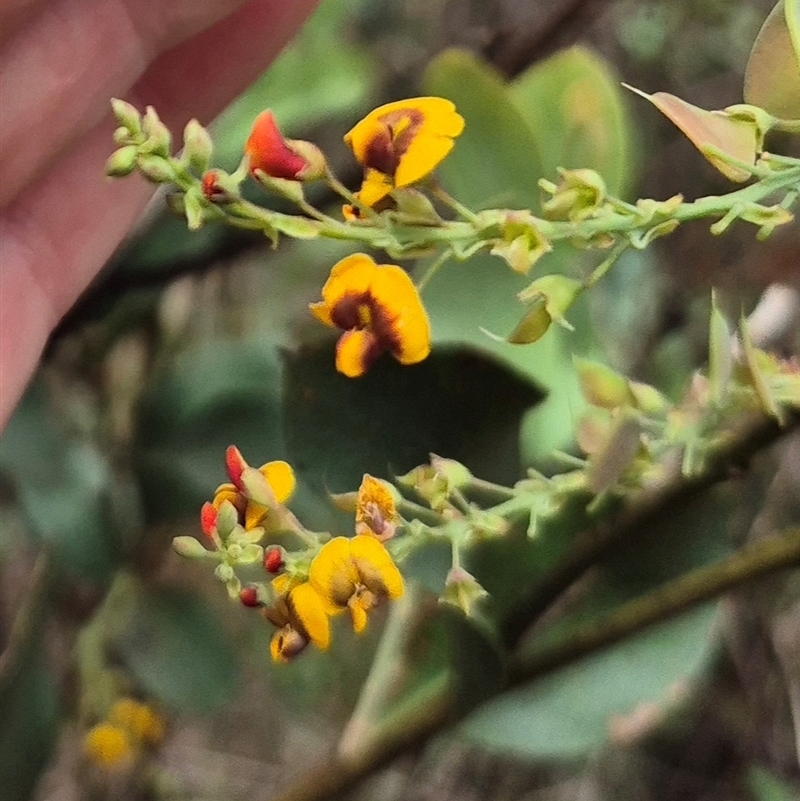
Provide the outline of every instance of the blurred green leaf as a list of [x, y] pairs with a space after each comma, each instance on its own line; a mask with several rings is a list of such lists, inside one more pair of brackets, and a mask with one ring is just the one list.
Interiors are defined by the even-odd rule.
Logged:
[[167, 706], [180, 713], [206, 713], [229, 700], [237, 689], [238, 667], [233, 646], [225, 634], [223, 622], [201, 597], [193, 593], [165, 588], [159, 588], [132, 583], [131, 609], [125, 626], [112, 635], [114, 649], [144, 691]]
[[506, 694], [474, 713], [459, 729], [463, 736], [495, 752], [518, 755], [536, 759], [558, 758], [562, 759], [579, 758], [603, 744], [608, 737], [612, 716], [630, 714], [642, 703], [665, 703], [670, 689], [676, 682], [694, 679], [706, 663], [710, 650], [709, 634], [715, 619], [715, 605], [706, 605], [677, 619], [646, 630], [608, 649], [567, 666], [525, 687]]
[[443, 453], [468, 465], [474, 472], [500, 482], [514, 481], [518, 473], [517, 446], [520, 416], [539, 398], [535, 390], [510, 372], [473, 354], [449, 349], [436, 350], [424, 363], [410, 367], [400, 365], [385, 355], [363, 377], [353, 380], [335, 372], [333, 341], [314, 348], [310, 347], [285, 357], [284, 419], [287, 458], [307, 486], [323, 497], [326, 490], [341, 491], [357, 489], [364, 471], [377, 476], [399, 475], [426, 461], [430, 451]]
[[590, 168], [599, 171], [612, 194], [623, 194], [633, 184], [634, 151], [633, 130], [617, 77], [609, 64], [591, 49], [578, 45], [561, 51], [529, 68], [509, 84], [509, 94], [533, 133], [541, 165], [541, 176], [555, 180], [557, 167], [569, 168]]
[[772, 772], [755, 765], [748, 769], [746, 783], [748, 788], [754, 797], [755, 801], [795, 801], [800, 795], [800, 787], [797, 783], [793, 784], [777, 776]]
[[270, 68], [217, 118], [212, 127], [216, 145], [215, 162], [227, 169], [232, 169], [239, 161], [254, 118], [267, 107], [272, 110], [285, 135], [296, 137], [302, 129], [324, 120], [352, 116], [365, 108], [372, 93], [378, 71], [366, 47], [358, 43], [350, 34], [354, 15], [366, 0], [323, 0], [310, 19]]
[[[104, 458], [93, 444], [61, 430], [43, 382], [39, 380], [32, 384], [6, 427], [0, 440], [0, 467], [13, 481], [18, 500], [32, 532], [53, 551], [55, 564], [70, 573], [85, 579], [102, 583], [108, 578], [124, 547], [123, 539], [130, 533], [129, 519], [122, 528], [114, 525], [114, 479]], [[123, 503], [136, 514], [136, 499], [126, 497]]]
[[474, 210], [494, 206], [532, 208], [538, 206], [539, 198], [538, 180], [542, 175], [536, 139], [512, 100], [501, 77], [489, 66], [466, 51], [451, 49], [442, 53], [429, 64], [423, 79], [424, 92], [451, 99], [465, 120], [465, 128], [454, 149], [438, 170], [444, 184], [459, 201]]
[[796, 0], [779, 0], [765, 21], [753, 46], [745, 73], [744, 98], [747, 103], [761, 107], [774, 116], [787, 119], [800, 119], [800, 3]]
[[143, 399], [138, 419], [135, 464], [149, 521], [155, 521], [195, 513], [203, 502], [224, 479], [224, 451], [229, 444], [236, 444], [247, 459], [258, 465], [284, 456], [280, 417], [281, 367], [274, 347], [246, 341], [216, 341], [207, 345], [193, 348], [179, 355], [171, 366], [158, 376]]

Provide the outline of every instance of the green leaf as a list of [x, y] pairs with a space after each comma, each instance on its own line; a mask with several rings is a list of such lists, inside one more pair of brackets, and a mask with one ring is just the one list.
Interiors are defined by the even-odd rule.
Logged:
[[796, 0], [780, 0], [773, 8], [763, 25], [756, 39], [745, 71], [744, 94], [745, 102], [761, 107], [774, 116], [786, 119], [800, 119], [800, 3]]
[[115, 650], [144, 692], [180, 713], [206, 713], [231, 699], [237, 687], [238, 669], [234, 648], [225, 633], [224, 624], [200, 596], [188, 592], [135, 584], [133, 588], [132, 608], [126, 626], [113, 636]]
[[796, 782], [792, 783], [777, 776], [772, 772], [764, 768], [754, 765], [747, 772], [746, 784], [754, 797], [755, 801], [796, 801], [800, 793], [800, 787]]
[[[283, 401], [287, 458], [300, 478], [328, 507], [327, 490], [338, 492], [357, 488], [365, 471], [376, 476], [400, 475], [427, 461], [430, 452], [443, 453], [467, 465], [475, 473], [503, 483], [513, 482], [518, 476], [518, 443], [520, 417], [539, 397], [535, 390], [518, 376], [481, 357], [462, 350], [438, 349], [423, 363], [409, 367], [400, 365], [387, 355], [381, 357], [365, 376], [353, 380], [334, 371], [334, 343], [328, 340], [324, 345], [285, 356], [285, 392]], [[325, 520], [306, 525], [328, 525]]]
[[202, 503], [224, 479], [224, 452], [228, 445], [235, 444], [255, 465], [283, 457], [280, 411], [281, 369], [275, 348], [245, 341], [217, 342], [183, 352], [166, 371], [159, 375], [143, 399], [137, 425], [136, 467], [150, 521], [195, 514]]
[[488, 65], [466, 51], [451, 49], [442, 53], [429, 64], [423, 79], [423, 86], [426, 93], [447, 98], [454, 102], [466, 125], [453, 150], [438, 170], [444, 184], [459, 201], [474, 210], [487, 207], [532, 208], [539, 204], [538, 180], [542, 175], [536, 141], [530, 128], [511, 99], [502, 78]]
[[541, 161], [542, 177], [555, 178], [557, 168], [592, 168], [600, 173], [612, 194], [621, 194], [632, 185], [635, 156], [633, 129], [613, 68], [598, 54], [583, 46], [573, 46], [535, 64], [513, 80], [509, 86], [510, 96], [533, 132]]
[[676, 682], [696, 678], [707, 661], [711, 646], [709, 634], [715, 619], [715, 605], [706, 605], [677, 619], [646, 630], [617, 645], [567, 666], [523, 688], [505, 694], [471, 715], [460, 728], [461, 735], [495, 752], [537, 759], [581, 757], [601, 746], [608, 738], [612, 716], [630, 714], [642, 703], [667, 703], [668, 691]]
[[19, 503], [32, 532], [54, 551], [54, 563], [68, 572], [87, 580], [104, 583], [137, 529], [140, 513], [138, 498], [124, 491], [114, 478], [105, 459], [92, 443], [67, 434], [59, 427], [44, 384], [38, 380], [32, 384], [3, 432], [0, 451], [0, 467], [13, 482]]

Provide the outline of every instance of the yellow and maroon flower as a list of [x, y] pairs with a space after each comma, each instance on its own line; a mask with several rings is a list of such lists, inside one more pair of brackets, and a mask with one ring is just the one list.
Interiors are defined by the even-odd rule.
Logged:
[[[220, 485], [215, 492], [213, 500], [210, 504], [205, 503], [201, 511], [201, 528], [206, 535], [213, 538], [213, 534], [216, 524], [216, 513], [224, 501], [230, 501], [239, 513], [240, 522], [247, 531], [260, 526], [270, 511], [267, 507], [248, 498], [241, 480], [242, 474], [248, 465], [237, 448], [231, 445], [226, 452], [226, 466], [230, 482]], [[284, 461], [276, 460], [262, 465], [259, 470], [266, 480], [279, 504], [285, 503], [294, 492], [296, 482], [292, 467]]]
[[356, 498], [356, 511], [355, 534], [375, 535], [380, 541], [385, 541], [393, 537], [400, 520], [392, 494], [384, 482], [365, 473]]
[[417, 363], [425, 359], [430, 353], [430, 325], [416, 288], [406, 272], [396, 265], [378, 265], [367, 255], [358, 253], [347, 257], [336, 264], [322, 290], [323, 301], [310, 304], [311, 312], [326, 325], [345, 330], [337, 345], [336, 366], [338, 371], [349, 377], [361, 376], [382, 352], [389, 351], [400, 362], [407, 365]]
[[357, 535], [351, 539], [340, 537], [332, 539], [322, 547], [311, 563], [309, 571], [309, 583], [328, 608], [329, 614], [349, 610], [354, 630], [359, 633], [363, 631], [367, 622], [367, 612], [387, 599], [396, 599], [403, 594], [404, 589], [402, 576], [385, 547], [377, 538], [371, 535]]
[[327, 650], [330, 642], [330, 630], [329, 615], [334, 611], [308, 582], [293, 584], [284, 575], [273, 581], [273, 586], [279, 589], [280, 594], [274, 603], [262, 610], [262, 614], [278, 628], [270, 641], [270, 652], [273, 660], [279, 662], [288, 662], [305, 648], [310, 642], [322, 650]]
[[395, 188], [410, 186], [425, 177], [443, 160], [453, 147], [453, 140], [463, 131], [464, 121], [451, 101], [436, 97], [420, 97], [390, 103], [373, 110], [344, 136], [345, 143], [353, 150], [356, 158], [365, 168], [364, 182], [358, 196], [361, 202], [370, 207], [374, 207]]
[[255, 175], [258, 170], [271, 177], [287, 180], [303, 181], [316, 179], [324, 175], [325, 165], [324, 156], [318, 148], [308, 141], [285, 139], [281, 133], [271, 111], [267, 109], [256, 118], [245, 146], [245, 152], [248, 157], [250, 171]]

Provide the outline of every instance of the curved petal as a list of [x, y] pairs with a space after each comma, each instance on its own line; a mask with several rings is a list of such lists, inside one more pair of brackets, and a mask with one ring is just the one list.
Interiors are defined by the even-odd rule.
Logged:
[[395, 186], [399, 188], [411, 185], [419, 181], [434, 170], [438, 165], [448, 154], [454, 145], [453, 139], [424, 131], [412, 139], [405, 153], [401, 155], [395, 172], [394, 179]]
[[362, 584], [377, 595], [394, 599], [403, 595], [404, 587], [402, 576], [385, 547], [375, 538], [369, 535], [356, 535], [350, 542], [350, 551]]
[[310, 641], [323, 650], [329, 648], [330, 638], [330, 627], [326, 604], [312, 585], [307, 581], [291, 589], [288, 598], [290, 608]]
[[287, 462], [280, 460], [276, 460], [263, 465], [260, 470], [270, 486], [278, 503], [284, 504], [291, 496], [295, 490], [296, 482], [295, 476], [292, 468]]
[[370, 329], [354, 329], [344, 333], [338, 341], [336, 351], [336, 370], [348, 377], [355, 378], [364, 374], [384, 349], [382, 344]]
[[336, 537], [323, 546], [312, 561], [309, 570], [309, 583], [318, 594], [328, 602], [341, 609], [346, 608], [348, 601], [355, 591], [355, 587], [358, 580], [358, 574], [352, 561], [350, 551], [350, 540], [344, 537]]

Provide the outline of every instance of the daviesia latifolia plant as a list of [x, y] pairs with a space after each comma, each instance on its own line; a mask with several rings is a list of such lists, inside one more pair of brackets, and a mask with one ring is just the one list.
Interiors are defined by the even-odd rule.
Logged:
[[[570, 307], [609, 272], [626, 249], [643, 249], [689, 220], [708, 219], [713, 234], [722, 234], [736, 220], [751, 224], [760, 240], [793, 220], [800, 188], [800, 160], [771, 150], [775, 134], [800, 135], [800, 107], [749, 103], [708, 112], [664, 92], [648, 95], [634, 89], [670, 118], [718, 171], [741, 188], [688, 202], [681, 196], [627, 202], [609, 193], [602, 175], [591, 169], [561, 169], [556, 181], [541, 180], [541, 208], [470, 210], [436, 180], [435, 169], [456, 146], [466, 123], [453, 102], [441, 97], [416, 97], [381, 105], [353, 126], [343, 140], [364, 172], [360, 189], [351, 192], [334, 174], [325, 153], [312, 142], [285, 138], [268, 109], [255, 118], [239, 167], [231, 174], [213, 166], [212, 136], [194, 119], [185, 128], [181, 152], [174, 155], [171, 135], [150, 106], [143, 113], [121, 99], [112, 101], [118, 125], [107, 174], [122, 177], [135, 171], [167, 188], [168, 203], [193, 230], [214, 222], [261, 231], [277, 246], [281, 238], [346, 240], [358, 250], [333, 265], [318, 299], [309, 299], [308, 313], [339, 334], [334, 357], [337, 371], [357, 381], [378, 359], [392, 358], [411, 368], [431, 353], [431, 326], [425, 306], [425, 287], [438, 270], [469, 270], [470, 256], [486, 250], [519, 274], [543, 272], [518, 294], [519, 323], [503, 336], [512, 346], [533, 348], [553, 324], [570, 329]], [[233, 599], [259, 611], [274, 628], [270, 649], [274, 661], [290, 661], [308, 647], [328, 649], [336, 619], [348, 616], [356, 633], [367, 628], [371, 610], [404, 594], [403, 565], [417, 550], [433, 542], [448, 542], [453, 557], [440, 600], [488, 626], [497, 626], [488, 594], [466, 567], [472, 548], [523, 527], [531, 539], [579, 503], [598, 522], [617, 510], [621, 502], [662, 483], [677, 469], [687, 479], [701, 474], [733, 441], [746, 421], [763, 414], [783, 423], [800, 408], [800, 365], [755, 347], [744, 320], [735, 331], [712, 303], [708, 368], [696, 374], [683, 398], [674, 403], [653, 386], [629, 379], [597, 361], [575, 360], [588, 411], [577, 424], [576, 440], [583, 456], [569, 458], [569, 470], [549, 476], [532, 470], [513, 486], [501, 486], [472, 475], [465, 465], [438, 455], [391, 483], [369, 475], [351, 492], [333, 496], [334, 504], [353, 515], [353, 528], [347, 532], [310, 531], [290, 509], [296, 479], [291, 464], [278, 460], [254, 468], [234, 445], [224, 454], [228, 478], [201, 509], [202, 538], [176, 537], [173, 547], [183, 556], [208, 562]], [[582, 275], [547, 274], [548, 254], [558, 242], [598, 255], [593, 269]], [[241, 190], [250, 181], [297, 207], [294, 214], [276, 212], [245, 199]], [[322, 181], [342, 200], [341, 212], [333, 215], [309, 203], [304, 187]], [[420, 260], [421, 271], [388, 262]], [[386, 253], [378, 261], [361, 249]]]

